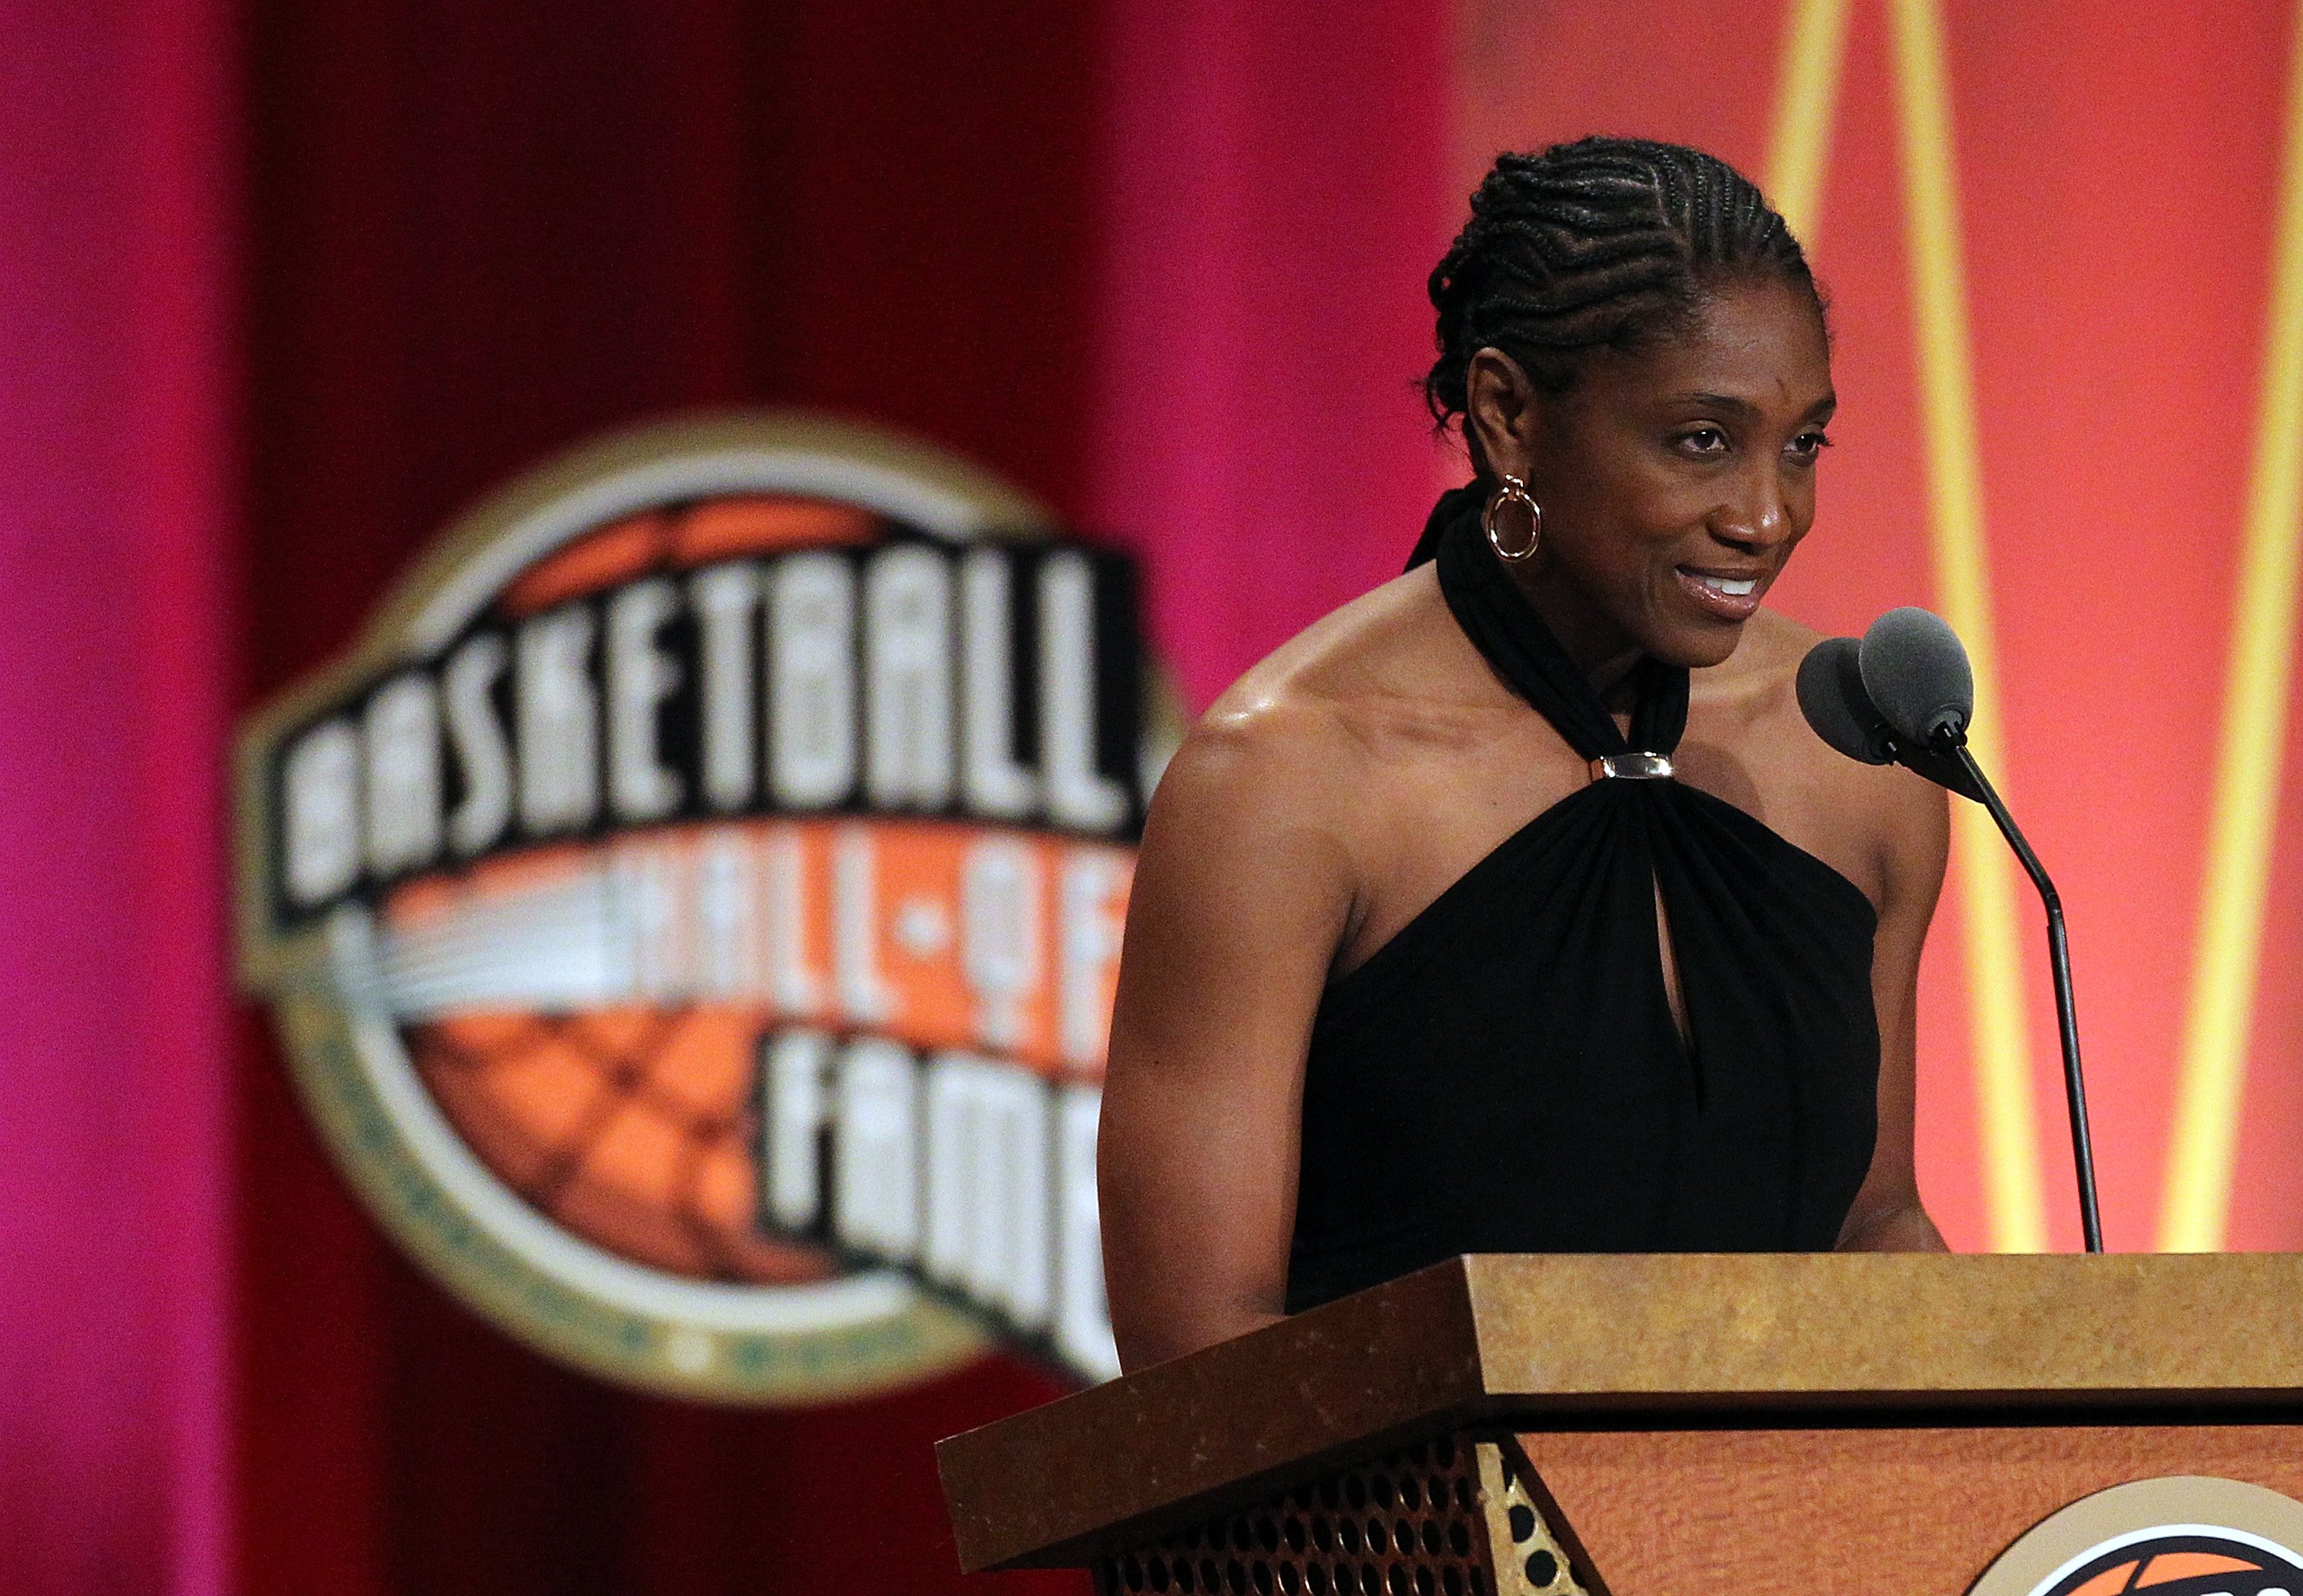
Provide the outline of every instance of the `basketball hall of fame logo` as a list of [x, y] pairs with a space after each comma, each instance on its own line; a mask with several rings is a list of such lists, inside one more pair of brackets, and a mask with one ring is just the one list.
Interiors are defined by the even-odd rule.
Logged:
[[919, 1380], [1005, 1339], [1090, 1380], [1117, 1372], [1102, 1288], [1092, 1162], [1101, 1076], [1135, 838], [1171, 716], [1150, 714], [1128, 565], [1065, 538], [1033, 502], [953, 458], [877, 432], [793, 413], [747, 413], [677, 421], [606, 439], [514, 482], [455, 525], [388, 602], [349, 658], [264, 710], [244, 734], [238, 778], [242, 968], [274, 1009], [303, 1099], [344, 1174], [387, 1229], [453, 1293], [517, 1337], [606, 1378], [690, 1396], [759, 1403], [823, 1400]]
[[2303, 1503], [2258, 1485], [2206, 1476], [2170, 1476], [2121, 1485], [2082, 1499], [2034, 1526], [2001, 1555], [1972, 1589], [1971, 1596], [2303, 1596]]

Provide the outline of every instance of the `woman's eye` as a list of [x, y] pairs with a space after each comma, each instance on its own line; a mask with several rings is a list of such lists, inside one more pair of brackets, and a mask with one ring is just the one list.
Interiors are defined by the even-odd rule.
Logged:
[[1729, 441], [1725, 433], [1717, 427], [1700, 426], [1682, 434], [1680, 445], [1689, 452], [1701, 456], [1709, 456], [1725, 452]]
[[1803, 460], [1814, 460], [1826, 449], [1831, 446], [1831, 440], [1820, 431], [1811, 431], [1799, 435], [1792, 443], [1792, 451], [1795, 457]]

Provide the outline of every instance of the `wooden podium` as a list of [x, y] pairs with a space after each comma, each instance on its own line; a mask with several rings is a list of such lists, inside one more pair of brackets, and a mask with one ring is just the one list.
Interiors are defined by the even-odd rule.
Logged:
[[1771, 1255], [1477, 1256], [1460, 1259], [941, 1443], [938, 1459], [965, 1569], [1089, 1565], [1109, 1596], [1709, 1596], [1713, 1592], [1814, 1592], [1840, 1596], [1960, 1596], [2023, 1533], [2055, 1510], [2107, 1487], [2154, 1476], [2208, 1474], [2303, 1495], [2303, 1255]]

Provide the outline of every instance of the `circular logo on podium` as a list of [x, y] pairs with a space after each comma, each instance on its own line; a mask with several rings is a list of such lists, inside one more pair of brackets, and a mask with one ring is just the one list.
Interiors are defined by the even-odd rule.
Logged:
[[265, 709], [244, 733], [238, 781], [242, 970], [274, 1009], [305, 1103], [357, 1193], [398, 1241], [468, 1304], [533, 1346], [609, 1378], [686, 1395], [738, 1401], [822, 1401], [921, 1379], [1003, 1339], [1085, 1380], [1116, 1372], [1101, 1277], [1092, 1155], [1110, 992], [1144, 795], [1160, 761], [1127, 562], [1068, 537], [1032, 502], [965, 463], [914, 442], [808, 415], [742, 413], [654, 426], [595, 443], [511, 484], [452, 526], [383, 608], [350, 657]]
[[2303, 1596], [2303, 1504], [2261, 1486], [2210, 1476], [2173, 1476], [2120, 1485], [2083, 1499], [2051, 1516], [2015, 1541], [1974, 1585], [1971, 1596]]

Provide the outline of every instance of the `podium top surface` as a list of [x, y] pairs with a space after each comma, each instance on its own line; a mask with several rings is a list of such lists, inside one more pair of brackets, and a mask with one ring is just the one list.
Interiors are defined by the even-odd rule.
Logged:
[[1880, 1417], [1950, 1408], [2065, 1414], [2112, 1408], [2303, 1408], [2303, 1254], [1943, 1255], [1832, 1254], [1489, 1255], [1461, 1258], [940, 1443], [938, 1459], [965, 1568], [1072, 1562], [1109, 1541], [1138, 1538], [1286, 1486], [1322, 1464], [1472, 1423], [1635, 1424], [1673, 1415], [1693, 1426], [1774, 1410]]

